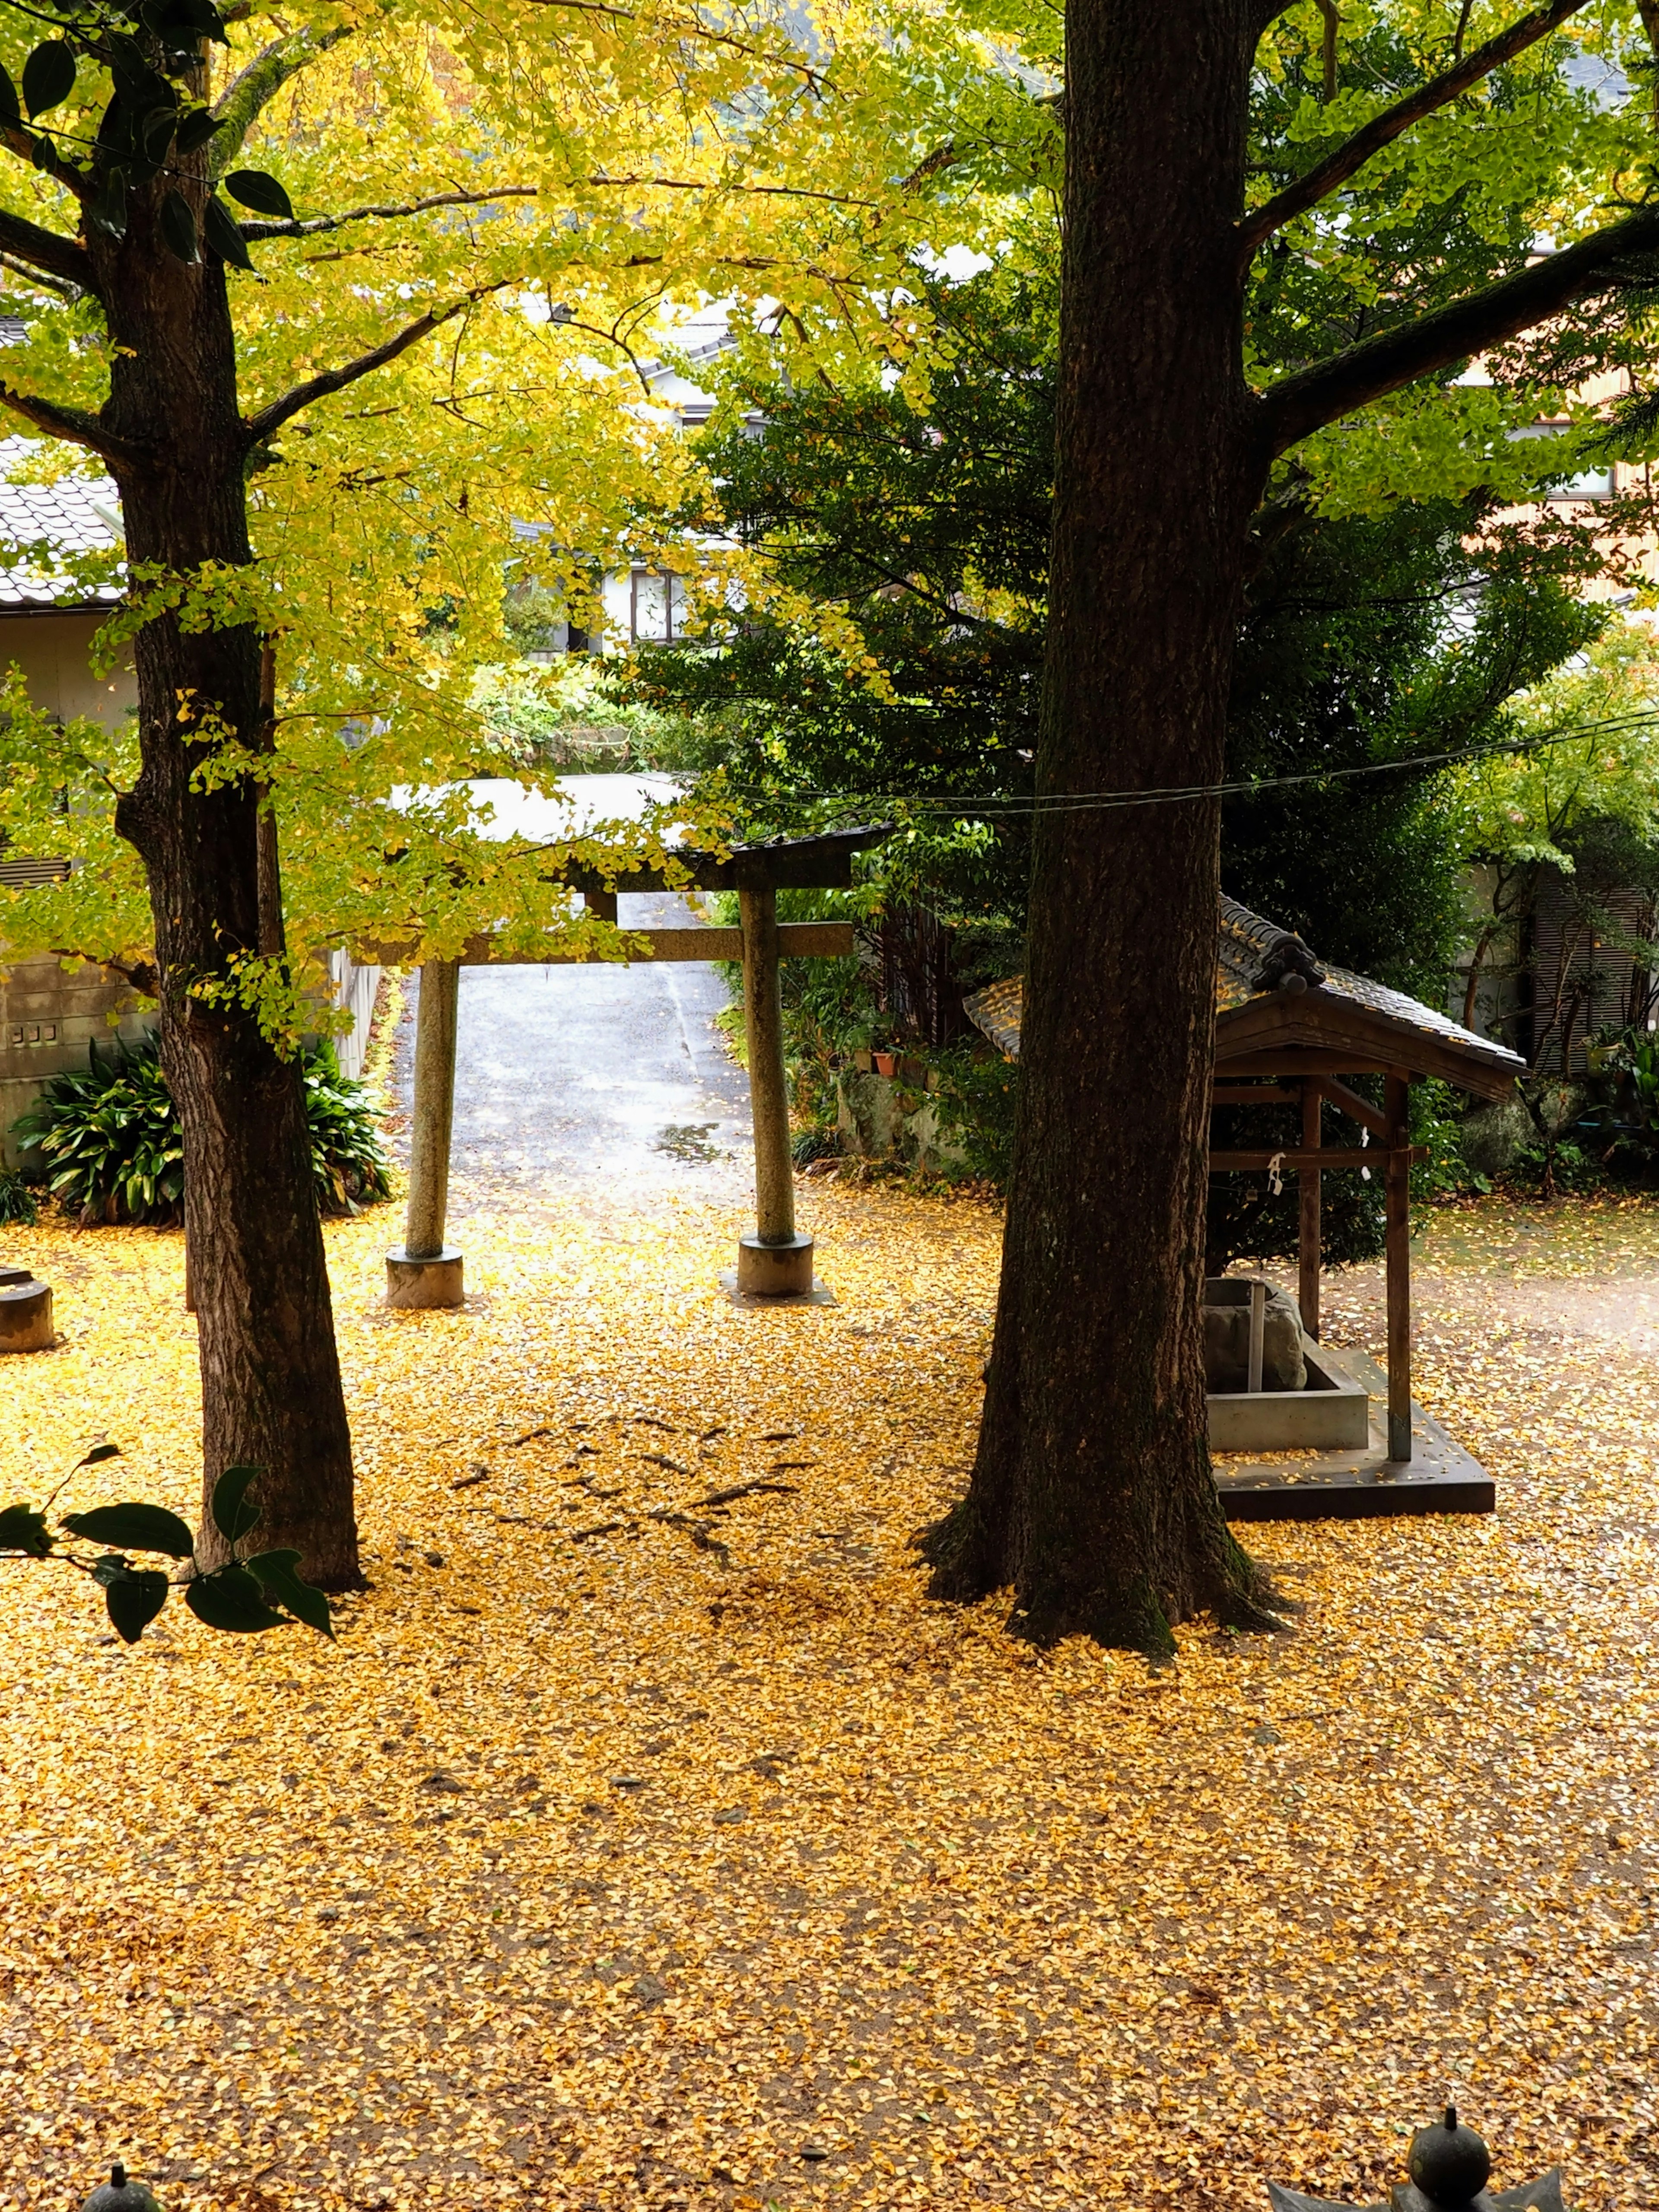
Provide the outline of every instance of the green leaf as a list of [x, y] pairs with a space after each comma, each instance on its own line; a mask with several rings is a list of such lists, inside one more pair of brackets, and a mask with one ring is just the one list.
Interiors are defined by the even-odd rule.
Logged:
[[111, 167], [106, 175], [102, 191], [88, 209], [89, 218], [108, 234], [117, 238], [125, 237], [127, 222], [127, 179], [125, 172], [119, 166]]
[[332, 1639], [334, 1635], [330, 1609], [325, 1595], [302, 1581], [295, 1571], [302, 1555], [296, 1550], [283, 1549], [252, 1556], [245, 1562], [247, 1571], [258, 1581], [268, 1600], [294, 1615], [298, 1620]]
[[105, 1589], [106, 1609], [112, 1626], [125, 1644], [137, 1644], [145, 1627], [160, 1613], [167, 1601], [169, 1585], [166, 1573], [153, 1570], [131, 1570], [106, 1582]]
[[282, 183], [266, 173], [248, 169], [230, 173], [222, 179], [223, 188], [242, 205], [269, 216], [292, 219], [294, 212], [289, 198]]
[[74, 54], [68, 44], [61, 40], [49, 40], [35, 47], [28, 56], [22, 72], [22, 94], [31, 119], [62, 103], [75, 88], [76, 68]]
[[225, 1632], [253, 1633], [287, 1625], [284, 1615], [270, 1609], [264, 1601], [258, 1583], [243, 1566], [233, 1563], [185, 1584], [185, 1603], [206, 1626]]
[[111, 1443], [104, 1443], [94, 1446], [76, 1465], [75, 1472], [82, 1468], [100, 1463], [110, 1458], [121, 1455], [121, 1448]]
[[21, 126], [21, 111], [18, 90], [9, 72], [0, 64], [0, 127], [15, 130]]
[[215, 118], [207, 107], [191, 110], [178, 126], [175, 140], [176, 150], [181, 156], [198, 149], [226, 125], [224, 119]]
[[63, 1526], [70, 1534], [121, 1547], [158, 1553], [185, 1559], [193, 1554], [194, 1540], [191, 1530], [180, 1518], [167, 1510], [143, 1502], [130, 1501], [96, 1508], [64, 1517]]
[[234, 1466], [224, 1470], [215, 1485], [210, 1508], [213, 1522], [227, 1542], [234, 1545], [254, 1528], [262, 1517], [260, 1509], [247, 1500], [246, 1492], [264, 1469], [258, 1466]]
[[215, 197], [207, 201], [204, 226], [206, 242], [225, 262], [252, 273], [253, 266], [248, 254], [246, 244], [240, 228], [221, 200]]
[[156, 106], [146, 113], [140, 126], [138, 137], [147, 158], [158, 162], [164, 160], [173, 142], [176, 125], [176, 112], [172, 107]]
[[43, 1559], [50, 1556], [53, 1541], [42, 1513], [20, 1502], [0, 1510], [0, 1551], [19, 1551], [32, 1558]]
[[187, 203], [177, 190], [169, 190], [163, 199], [160, 211], [160, 227], [164, 242], [175, 258], [188, 265], [199, 260], [195, 219]]

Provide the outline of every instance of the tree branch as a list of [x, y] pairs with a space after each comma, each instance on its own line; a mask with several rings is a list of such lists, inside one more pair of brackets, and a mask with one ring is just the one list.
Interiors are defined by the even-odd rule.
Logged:
[[1586, 0], [1546, 0], [1546, 3], [1521, 18], [1506, 31], [1368, 123], [1335, 151], [1242, 221], [1237, 230], [1246, 262], [1268, 237], [1296, 216], [1310, 210], [1415, 123], [1447, 105], [1495, 69], [1545, 36], [1586, 3]]
[[334, 215], [305, 219], [254, 221], [238, 220], [245, 238], [252, 241], [280, 238], [301, 238], [331, 231], [362, 220], [404, 218], [447, 206], [488, 204], [509, 199], [538, 197], [539, 186], [504, 186], [495, 190], [472, 191], [456, 190], [398, 204], [372, 205]]
[[324, 373], [295, 387], [258, 413], [246, 426], [246, 442], [251, 449], [264, 443], [283, 424], [317, 400], [337, 392], [398, 357], [419, 341], [483, 298], [524, 279], [514, 276], [476, 288], [445, 307], [422, 315], [380, 346], [337, 369]]
[[[284, 238], [302, 238], [329, 232], [360, 221], [404, 218], [443, 207], [482, 205], [540, 197], [542, 187], [507, 185], [493, 190], [447, 191], [404, 204], [373, 205], [330, 216], [294, 220], [240, 221], [243, 235], [251, 241]], [[726, 179], [683, 179], [641, 173], [615, 176], [598, 172], [586, 180], [594, 189], [647, 188], [655, 190], [709, 192], [726, 191], [751, 195], [800, 198], [866, 209], [878, 204], [872, 201], [814, 188], [773, 184], [747, 184]]]
[[255, 119], [284, 84], [326, 51], [351, 34], [351, 25], [342, 25], [317, 33], [307, 28], [273, 41], [249, 61], [215, 105], [214, 115], [226, 125], [209, 143], [209, 173], [213, 180], [222, 176], [237, 156]]
[[61, 407], [35, 394], [20, 392], [0, 381], [0, 404], [52, 437], [83, 446], [113, 465], [136, 462], [139, 457], [135, 448], [106, 430], [97, 416], [76, 410]]
[[[92, 195], [91, 174], [62, 155], [52, 142], [52, 125], [41, 125], [36, 135], [21, 125], [0, 131], [0, 143], [27, 166], [40, 168], [83, 204]], [[37, 137], [44, 151], [42, 156], [37, 160]]]
[[76, 286], [77, 292], [94, 290], [93, 267], [89, 255], [76, 240], [36, 225], [16, 215], [0, 211], [0, 251], [48, 275]]
[[1332, 357], [1267, 389], [1258, 404], [1270, 453], [1279, 454], [1310, 433], [1424, 375], [1484, 351], [1549, 319], [1572, 301], [1608, 289], [1617, 277], [1619, 263], [1659, 251], [1659, 205], [1644, 209], [1466, 299]]

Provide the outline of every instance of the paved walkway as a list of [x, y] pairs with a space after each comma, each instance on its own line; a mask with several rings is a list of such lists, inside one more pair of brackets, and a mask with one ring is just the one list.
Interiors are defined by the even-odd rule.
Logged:
[[[452, 1170], [452, 1204], [461, 1207], [491, 1188], [527, 1190], [576, 1182], [588, 1198], [615, 1203], [669, 1188], [713, 1203], [744, 1203], [753, 1186], [747, 1079], [714, 1023], [730, 994], [712, 963], [584, 964], [462, 969]], [[474, 794], [495, 811], [490, 834], [554, 836], [607, 820], [634, 817], [673, 794], [673, 779], [650, 775], [571, 775], [562, 780], [558, 800], [533, 799], [512, 782], [477, 782]], [[623, 896], [618, 918], [626, 927], [691, 926], [700, 920], [677, 895]], [[411, 1101], [413, 1038], [419, 979], [412, 977], [393, 1061], [392, 1090], [405, 1125]]]

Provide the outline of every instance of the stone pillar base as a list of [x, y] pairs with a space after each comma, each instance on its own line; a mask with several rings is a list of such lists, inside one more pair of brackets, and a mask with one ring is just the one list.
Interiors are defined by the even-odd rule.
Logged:
[[736, 1286], [740, 1295], [771, 1297], [810, 1295], [813, 1288], [813, 1237], [798, 1231], [785, 1243], [765, 1243], [752, 1231], [740, 1238]]
[[387, 1307], [404, 1310], [452, 1310], [463, 1307], [463, 1255], [459, 1249], [446, 1246], [440, 1254], [426, 1257], [410, 1257], [404, 1248], [396, 1248], [386, 1254], [386, 1286], [385, 1303]]
[[31, 1352], [50, 1349], [55, 1341], [52, 1289], [47, 1284], [34, 1280], [26, 1273], [18, 1280], [19, 1270], [6, 1268], [0, 1286], [0, 1354]]

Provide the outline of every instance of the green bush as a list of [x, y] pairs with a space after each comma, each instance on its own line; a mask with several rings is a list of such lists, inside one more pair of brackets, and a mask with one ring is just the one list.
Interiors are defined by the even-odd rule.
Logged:
[[[42, 1155], [48, 1191], [88, 1225], [100, 1221], [172, 1224], [182, 1218], [184, 1171], [181, 1127], [153, 1038], [129, 1044], [117, 1041], [106, 1053], [92, 1044], [87, 1073], [68, 1073], [52, 1079], [37, 1102], [14, 1125], [15, 1137]], [[303, 1082], [319, 1206], [326, 1213], [345, 1213], [390, 1194], [389, 1170], [364, 1086], [341, 1076], [332, 1048], [325, 1045], [303, 1054]]]
[[38, 1218], [38, 1206], [33, 1194], [18, 1171], [0, 1167], [0, 1224], [15, 1224], [26, 1226], [33, 1224]]

